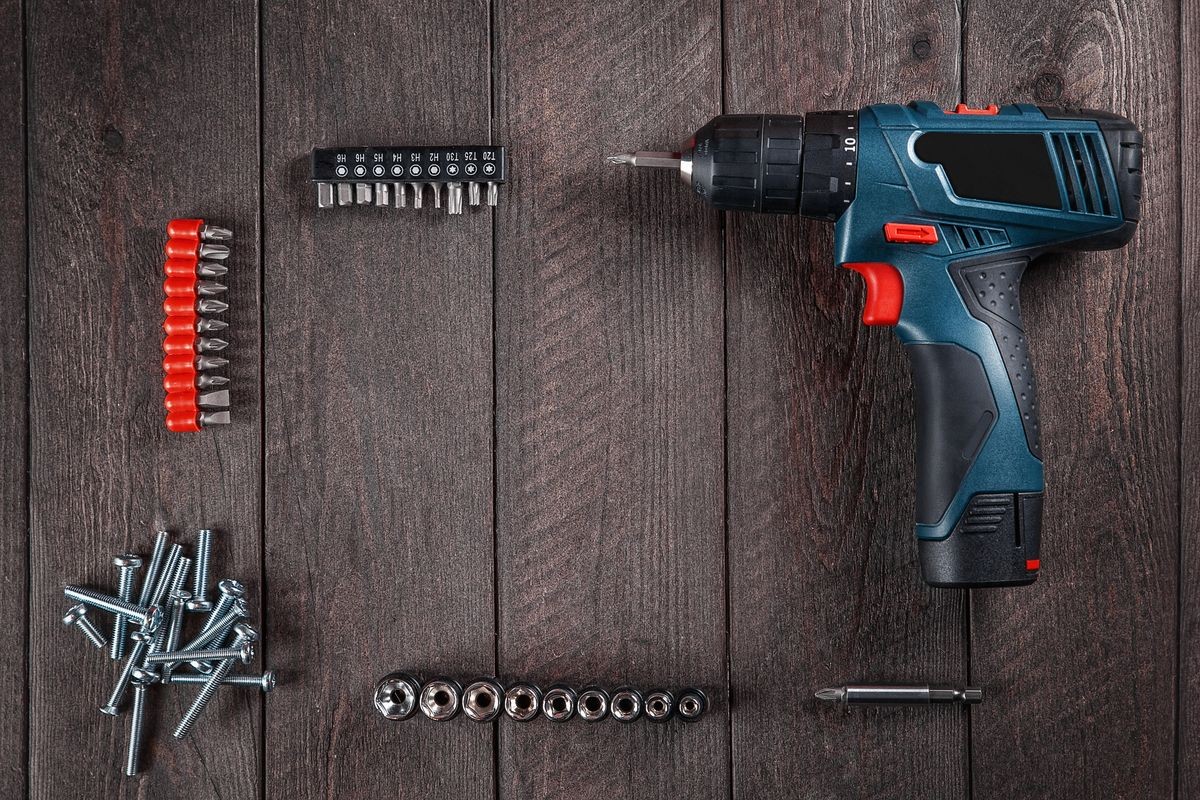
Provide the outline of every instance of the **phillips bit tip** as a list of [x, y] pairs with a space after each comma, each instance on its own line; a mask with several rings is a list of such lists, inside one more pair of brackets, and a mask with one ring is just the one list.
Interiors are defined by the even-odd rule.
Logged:
[[196, 368], [201, 371], [206, 370], [219, 368], [225, 366], [229, 363], [227, 359], [221, 357], [209, 356], [201, 356], [196, 359]]
[[844, 689], [838, 688], [824, 688], [815, 692], [815, 698], [824, 701], [837, 702], [841, 702], [845, 700], [845, 693]]
[[213, 296], [223, 293], [227, 290], [226, 286], [217, 282], [204, 280], [196, 282], [195, 290], [198, 295], [207, 296]]
[[202, 240], [216, 242], [233, 240], [233, 232], [229, 229], [211, 225], [204, 225], [200, 231], [200, 236]]
[[230, 254], [230, 248], [224, 245], [203, 243], [199, 246], [197, 254], [200, 258], [222, 260], [228, 258]]
[[196, 332], [201, 333], [207, 333], [219, 331], [228, 328], [228, 323], [221, 320], [206, 318], [200, 318], [195, 325]]
[[230, 344], [225, 340], [212, 337], [199, 337], [196, 343], [197, 350], [204, 352], [215, 352], [223, 350]]
[[203, 374], [197, 376], [195, 383], [197, 388], [202, 390], [224, 386], [229, 384], [230, 380], [224, 376]]
[[196, 305], [196, 309], [199, 313], [206, 314], [221, 313], [225, 311], [229, 308], [228, 304], [220, 300], [208, 299], [200, 299]]
[[209, 278], [214, 278], [224, 276], [228, 271], [228, 267], [223, 264], [212, 262], [198, 262], [195, 270], [195, 274], [200, 277]]
[[676, 152], [631, 151], [606, 157], [608, 163], [638, 167], [650, 167], [680, 169], [682, 163], [681, 152]]

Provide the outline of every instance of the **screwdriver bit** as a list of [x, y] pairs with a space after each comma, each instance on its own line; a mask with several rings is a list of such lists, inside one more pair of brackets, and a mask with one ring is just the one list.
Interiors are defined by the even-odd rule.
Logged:
[[421, 209], [423, 200], [422, 196], [423, 184], [410, 183], [408, 184], [412, 191], [413, 197], [412, 207], [417, 210]]
[[208, 224], [203, 219], [173, 219], [167, 225], [167, 237], [183, 239], [196, 239], [208, 242], [230, 241], [233, 237], [233, 232], [229, 229]]
[[221, 320], [203, 317], [194, 314], [169, 315], [164, 319], [163, 328], [164, 332], [170, 335], [194, 333], [206, 333], [215, 332], [228, 328], [228, 323]]
[[818, 700], [848, 705], [907, 704], [976, 704], [982, 701], [982, 689], [974, 687], [959, 688], [922, 685], [915, 686], [901, 685], [848, 685], [840, 687], [821, 689], [814, 694]]
[[167, 414], [166, 425], [168, 429], [174, 432], [192, 432], [199, 431], [208, 426], [230, 424], [230, 415], [228, 411], [210, 412], [205, 411], [195, 414], [188, 412], [174, 412]]
[[394, 197], [394, 208], [407, 208], [407, 198], [406, 185], [402, 183], [394, 183], [392, 186]]
[[182, 239], [172, 238], [167, 241], [164, 247], [164, 251], [168, 258], [185, 258], [196, 257], [203, 259], [225, 260], [231, 252], [228, 246], [217, 244], [212, 244], [190, 239]]
[[194, 371], [203, 371], [220, 368], [228, 364], [228, 360], [221, 357], [202, 355], [193, 357], [189, 354], [173, 354], [163, 357], [163, 371], [167, 374], [176, 374]]
[[479, 206], [481, 203], [481, 185], [477, 182], [470, 182], [468, 185], [468, 204], [471, 206]]
[[447, 210], [448, 214], [457, 215], [463, 213], [463, 187], [461, 183], [449, 183], [447, 186]]
[[321, 182], [317, 184], [318, 194], [318, 208], [327, 208], [334, 205], [334, 186], [330, 183]]
[[198, 336], [188, 333], [167, 336], [164, 340], [163, 345], [164, 352], [169, 354], [218, 352], [228, 347], [228, 342], [223, 339]]
[[351, 205], [353, 202], [353, 186], [347, 183], [337, 184], [337, 199], [338, 205], [343, 206]]
[[355, 200], [358, 205], [367, 205], [371, 204], [371, 185], [364, 183], [355, 183]]
[[425, 185], [432, 190], [434, 202], [434, 209], [441, 209], [441, 185], [432, 183]]
[[631, 151], [626, 153], [613, 155], [606, 158], [609, 163], [628, 165], [638, 167], [665, 168], [679, 170], [682, 163], [682, 153], [675, 152]]
[[203, 408], [228, 408], [230, 404], [230, 391], [222, 390], [199, 394], [193, 390], [183, 390], [185, 391], [168, 393], [164, 401], [164, 408], [170, 412], [188, 411], [193, 413]]
[[389, 196], [390, 191], [389, 184], [385, 183], [377, 183], [374, 185], [375, 199], [375, 206], [386, 207], [390, 205]]
[[492, 182], [488, 182], [486, 196], [488, 206], [498, 206], [499, 188], [499, 184]]
[[169, 297], [183, 297], [198, 296], [209, 297], [219, 295], [227, 290], [226, 286], [217, 282], [208, 280], [201, 280], [197, 281], [191, 278], [169, 277], [163, 283], [164, 293]]
[[190, 296], [179, 296], [177, 297], [168, 297], [164, 300], [163, 308], [165, 315], [211, 314], [222, 313], [230, 307], [223, 301], [207, 298], [197, 300]]
[[163, 384], [164, 391], [168, 393], [210, 389], [228, 385], [230, 381], [227, 377], [196, 372], [194, 369], [190, 371], [164, 375]]
[[[311, 157], [311, 180], [317, 186], [317, 204], [320, 209], [336, 205], [369, 205], [385, 206], [391, 204], [398, 208], [407, 208], [407, 190], [413, 191], [412, 208], [417, 209], [430, 199], [434, 208], [441, 208], [443, 202], [442, 187], [446, 187], [445, 202], [449, 213], [460, 214], [465, 193], [469, 205], [481, 205], [483, 183], [488, 183], [487, 196], [489, 204], [497, 205], [499, 185], [507, 181], [506, 148], [489, 145], [468, 146], [315, 148]], [[431, 198], [426, 196], [426, 187], [433, 193]], [[469, 183], [464, 193], [463, 181]]]
[[164, 272], [168, 277], [191, 278], [214, 278], [224, 276], [228, 271], [227, 265], [215, 263], [217, 262], [200, 261], [195, 258], [173, 258], [167, 260], [164, 265]]

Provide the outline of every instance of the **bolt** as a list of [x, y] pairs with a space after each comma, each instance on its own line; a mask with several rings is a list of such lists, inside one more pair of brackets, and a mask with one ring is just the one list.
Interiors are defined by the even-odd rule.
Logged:
[[208, 603], [207, 588], [213, 531], [209, 529], [200, 529], [198, 534], [195, 569], [192, 594], [194, 598], [204, 603]]
[[[128, 602], [132, 600], [133, 587], [137, 571], [142, 565], [142, 558], [135, 554], [125, 554], [114, 558], [113, 563], [119, 570], [119, 578], [117, 595], [120, 600]], [[128, 620], [120, 615], [115, 616], [109, 657], [113, 660], [120, 660], [123, 656]]]
[[107, 643], [103, 636], [87, 616], [87, 607], [83, 603], [79, 603], [68, 610], [62, 621], [65, 627], [78, 627], [92, 644], [98, 649], [103, 649]]
[[111, 716], [119, 715], [119, 705], [132, 677], [134, 671], [141, 666], [141, 662], [154, 635], [143, 628], [131, 633], [130, 637], [135, 643], [128, 656], [124, 667], [115, 685], [105, 706], [100, 707], [101, 712]]
[[151, 595], [151, 601], [156, 605], [160, 605], [168, 595], [176, 570], [177, 565], [182, 556], [182, 545], [177, 543], [171, 545], [169, 549], [157, 581]]
[[125, 776], [136, 776], [139, 771], [139, 759], [142, 741], [145, 706], [145, 694], [148, 686], [158, 680], [158, 676], [153, 672], [139, 668], [132, 673], [133, 704], [130, 719], [125, 770]]
[[556, 685], [548, 689], [542, 700], [542, 712], [549, 719], [555, 722], [565, 722], [574, 716], [576, 708], [576, 695], [573, 689], [564, 685]]
[[[272, 691], [276, 685], [276, 673], [272, 670], [268, 670], [259, 675], [228, 675], [222, 681], [222, 685], [227, 685], [258, 688], [265, 693]], [[171, 674], [164, 676], [164, 683], [177, 684], [202, 684], [208, 681], [209, 675], [193, 674]]]
[[219, 595], [201, 631], [206, 631], [213, 627], [222, 616], [227, 612], [234, 601], [243, 598], [246, 590], [242, 584], [234, 580], [225, 579], [218, 583]]
[[381, 679], [375, 687], [374, 704], [379, 713], [387, 720], [404, 720], [413, 716], [417, 709], [417, 700], [420, 693], [419, 682], [411, 676], [403, 673], [392, 673]]
[[[178, 739], [186, 738], [202, 711], [218, 690], [221, 684], [233, 668], [234, 659], [225, 659], [216, 665], [190, 707], [175, 729], [173, 735]], [[234, 646], [256, 642], [259, 635], [246, 623], [238, 623], [234, 629], [235, 633]]]
[[505, 711], [509, 718], [519, 722], [529, 721], [536, 717], [539, 712], [541, 701], [541, 692], [537, 687], [529, 684], [519, 683], [509, 686], [505, 694], [504, 703]]
[[[166, 598], [169, 602], [172, 619], [174, 615], [174, 604], [175, 594], [181, 591], [191, 565], [191, 559], [184, 557], [179, 557], [176, 561], [174, 570], [168, 582]], [[151, 653], [159, 652], [167, 648], [167, 642], [170, 632], [171, 626], [169, 617], [166, 625], [161, 626], [151, 644], [149, 651]]]
[[[172, 592], [171, 598], [172, 602], [170, 619], [167, 626], [168, 632], [162, 650], [171, 651], [177, 649], [184, 619], [186, 603], [191, 599], [191, 593], [182, 589], [177, 589]], [[163, 671], [168, 674], [172, 670], [172, 665], [164, 665]]]
[[613, 718], [621, 722], [628, 723], [635, 721], [641, 715], [643, 706], [641, 693], [635, 689], [625, 687], [613, 692], [610, 705], [611, 714]]
[[600, 721], [606, 717], [609, 711], [609, 695], [604, 689], [597, 687], [590, 687], [585, 689], [580, 693], [577, 704], [579, 716], [584, 720], [590, 722]]
[[[248, 664], [253, 660], [254, 652], [254, 645], [249, 642], [245, 642], [240, 645], [224, 648], [203, 651], [205, 660], [212, 661], [239, 660], [244, 664]], [[152, 653], [146, 656], [145, 664], [170, 664], [185, 660], [197, 654], [198, 651], [190, 650], [168, 651]]]
[[681, 691], [678, 703], [678, 714], [683, 720], [691, 722], [697, 720], [705, 713], [708, 703], [706, 695], [700, 689], [691, 688]]
[[152, 591], [159, 575], [169, 540], [170, 535], [166, 530], [158, 532], [147, 571], [144, 577], [140, 593], [138, 604], [144, 606], [149, 604]]
[[447, 678], [440, 678], [429, 681], [421, 690], [420, 701], [421, 710], [429, 719], [440, 722], [452, 719], [458, 712], [460, 708], [461, 689], [455, 681]]
[[658, 690], [647, 694], [645, 701], [645, 714], [653, 722], [664, 722], [670, 718], [674, 710], [675, 698], [668, 690]]
[[470, 720], [477, 722], [488, 722], [494, 719], [500, 713], [503, 703], [504, 691], [498, 683], [492, 680], [482, 679], [470, 684], [465, 690], [463, 696], [463, 711]]
[[162, 611], [157, 605], [141, 606], [85, 588], [73, 586], [65, 586], [64, 591], [65, 596], [76, 601], [114, 614], [123, 616], [137, 623], [144, 628], [156, 630], [162, 622]]
[[[248, 617], [248, 607], [243, 600], [238, 599], [234, 601], [226, 614], [212, 627], [201, 632], [190, 642], [178, 649], [182, 651], [194, 651], [204, 649], [216, 639], [221, 638], [239, 621]], [[194, 661], [190, 664], [206, 674], [212, 668], [203, 661]]]

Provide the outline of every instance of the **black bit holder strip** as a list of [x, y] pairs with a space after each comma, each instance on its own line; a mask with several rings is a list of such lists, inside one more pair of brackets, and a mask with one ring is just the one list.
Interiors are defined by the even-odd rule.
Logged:
[[315, 148], [312, 152], [312, 182], [395, 182], [458, 183], [467, 182], [502, 183], [506, 181], [506, 152], [503, 146], [439, 146], [435, 147], [391, 147]]

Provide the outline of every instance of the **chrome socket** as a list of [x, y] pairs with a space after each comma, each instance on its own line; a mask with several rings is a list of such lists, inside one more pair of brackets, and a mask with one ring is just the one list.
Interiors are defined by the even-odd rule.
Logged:
[[573, 689], [564, 685], [556, 685], [547, 690], [542, 700], [542, 712], [550, 720], [556, 722], [566, 722], [574, 716], [576, 709], [577, 696]]
[[416, 713], [420, 691], [420, 684], [416, 679], [406, 673], [391, 673], [380, 680], [375, 686], [374, 703], [377, 710], [385, 719], [398, 721], [408, 719]]
[[610, 703], [610, 712], [613, 718], [622, 723], [630, 723], [636, 721], [643, 713], [643, 699], [641, 693], [635, 689], [626, 687], [613, 692]]
[[680, 718], [689, 722], [696, 721], [706, 712], [708, 705], [707, 697], [701, 690], [694, 688], [689, 688], [681, 691], [677, 704], [677, 713]]
[[667, 690], [655, 690], [646, 696], [644, 704], [644, 712], [648, 719], [655, 722], [665, 722], [673, 715], [675, 703], [675, 697]]
[[505, 694], [501, 686], [495, 681], [488, 679], [480, 679], [467, 686], [463, 694], [463, 712], [471, 720], [477, 722], [489, 722], [499, 715], [504, 705]]
[[522, 683], [510, 685], [504, 695], [504, 710], [509, 718], [518, 722], [524, 722], [532, 720], [539, 714], [542, 698], [540, 690], [534, 685]]
[[597, 687], [589, 687], [579, 694], [577, 705], [578, 714], [583, 721], [594, 722], [603, 720], [609, 714], [610, 697], [604, 689]]
[[457, 715], [461, 707], [462, 690], [458, 683], [448, 678], [439, 678], [430, 681], [423, 686], [420, 696], [420, 707], [423, 714], [430, 719], [436, 721], [448, 721]]

